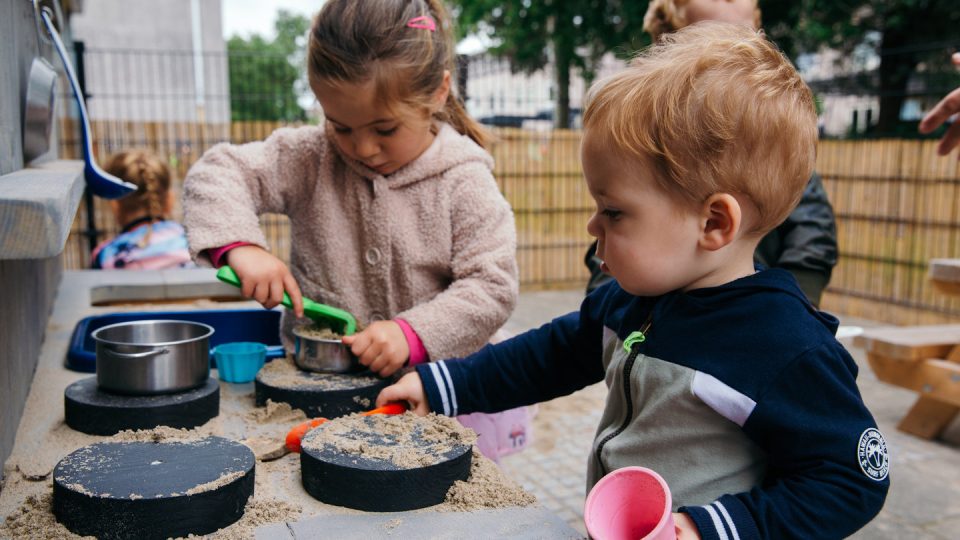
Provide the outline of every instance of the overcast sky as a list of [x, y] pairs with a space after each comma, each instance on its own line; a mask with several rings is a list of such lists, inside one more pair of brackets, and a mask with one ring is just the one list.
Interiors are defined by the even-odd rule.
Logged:
[[[260, 0], [221, 0], [223, 33], [225, 40], [237, 34], [247, 38], [252, 34], [258, 34], [269, 40], [274, 37], [274, 27], [277, 11], [283, 9], [311, 18], [322, 6], [324, 0], [272, 0], [267, 2]], [[488, 46], [487, 40], [482, 40], [475, 37], [468, 37], [458, 44], [457, 50], [461, 53], [470, 54], [482, 50]]]
[[318, 11], [323, 4], [323, 0], [221, 0], [223, 31], [224, 37], [228, 38], [236, 34], [246, 37], [252, 34], [258, 34], [268, 39], [274, 38], [274, 25], [278, 9], [284, 9], [310, 18]]

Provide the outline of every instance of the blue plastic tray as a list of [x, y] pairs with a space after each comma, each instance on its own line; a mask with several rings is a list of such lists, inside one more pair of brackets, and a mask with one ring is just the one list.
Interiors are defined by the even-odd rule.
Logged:
[[[65, 364], [68, 369], [84, 372], [96, 372], [96, 343], [90, 335], [101, 327], [117, 323], [141, 320], [182, 320], [207, 324], [213, 327], [215, 331], [210, 338], [211, 350], [219, 344], [238, 341], [255, 341], [267, 345], [267, 361], [285, 356], [279, 335], [279, 326], [280, 312], [266, 309], [247, 309], [243, 310], [221, 310], [166, 312], [131, 312], [107, 314], [88, 317], [81, 320], [76, 325], [72, 334]], [[211, 367], [216, 367], [212, 352], [210, 356]]]

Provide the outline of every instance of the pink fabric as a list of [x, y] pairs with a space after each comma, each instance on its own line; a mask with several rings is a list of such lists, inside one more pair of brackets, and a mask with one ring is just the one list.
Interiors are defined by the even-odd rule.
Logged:
[[474, 430], [478, 435], [477, 446], [484, 455], [495, 462], [499, 462], [499, 458], [522, 450], [532, 443], [532, 421], [535, 411], [534, 407], [520, 407], [497, 413], [475, 413], [457, 416], [457, 420], [463, 425]]
[[[536, 416], [538, 409], [537, 405], [527, 406], [496, 413], [475, 413], [457, 416], [457, 420], [463, 425], [474, 430], [478, 435], [477, 446], [484, 455], [495, 462], [499, 462], [499, 458], [522, 450], [531, 444], [533, 436], [532, 431], [532, 420]], [[490, 338], [489, 343], [495, 344], [510, 338], [512, 334], [501, 328]]]
[[251, 243], [239, 241], [240, 242], [234, 242], [218, 248], [212, 248], [205, 250], [212, 264], [216, 269], [226, 264], [224, 260], [221, 264], [222, 259], [227, 252], [234, 248], [247, 245], [255, 245]]
[[428, 354], [420, 338], [407, 321], [399, 318], [394, 320], [400, 327], [408, 344], [410, 352], [408, 365], [412, 366], [429, 361]]

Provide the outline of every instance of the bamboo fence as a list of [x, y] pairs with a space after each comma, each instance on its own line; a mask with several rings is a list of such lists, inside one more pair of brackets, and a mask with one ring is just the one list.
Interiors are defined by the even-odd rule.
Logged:
[[[909, 324], [960, 321], [960, 301], [936, 293], [926, 278], [930, 258], [960, 258], [960, 168], [956, 159], [935, 156], [936, 141], [889, 140], [827, 141], [820, 142], [818, 165], [837, 217], [840, 257], [822, 307], [835, 313], [898, 324]], [[588, 276], [582, 257], [591, 240], [584, 227], [594, 207], [579, 170], [579, 132], [496, 129], [491, 151], [496, 161], [495, 175], [503, 193], [514, 209], [517, 224], [520, 277], [523, 289], [582, 288]], [[168, 158], [180, 179], [206, 149], [221, 141], [239, 143], [263, 139], [282, 124], [270, 122], [235, 122], [229, 125], [113, 122], [96, 122], [92, 130], [99, 135], [94, 151], [101, 156], [129, 147], [147, 147]], [[83, 268], [89, 263], [88, 243], [83, 233], [86, 228], [86, 209], [80, 208], [64, 257], [66, 268]], [[273, 252], [286, 259], [289, 255], [289, 226], [284, 216], [266, 215], [261, 219]], [[95, 216], [100, 239], [111, 237], [118, 230], [106, 203], [97, 200]], [[64, 140], [60, 156], [76, 157], [76, 141]], [[75, 126], [65, 119], [60, 133], [76, 133]]]

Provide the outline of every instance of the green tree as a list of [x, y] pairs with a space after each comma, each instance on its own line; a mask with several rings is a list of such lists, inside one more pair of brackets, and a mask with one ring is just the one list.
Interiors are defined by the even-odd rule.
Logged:
[[489, 52], [508, 58], [514, 71], [533, 72], [545, 67], [549, 63], [553, 65], [556, 96], [554, 117], [556, 127], [569, 127], [569, 89], [571, 68], [580, 68], [587, 83], [592, 80], [597, 63], [604, 54], [611, 51], [629, 53], [648, 43], [650, 39], [642, 33], [642, 18], [646, 9], [646, 3], [623, 0], [452, 0], [452, 4], [461, 36], [472, 33], [485, 34], [493, 39], [496, 44]]
[[[780, 0], [760, 0], [765, 28], [773, 39], [793, 57], [800, 51], [814, 52], [821, 47], [828, 47], [846, 54], [861, 46], [875, 47], [880, 59], [873, 90], [879, 95], [880, 108], [874, 133], [881, 136], [900, 132], [900, 112], [908, 91], [908, 84], [920, 66], [924, 67], [925, 92], [933, 96], [945, 94], [956, 80], [949, 62], [949, 52], [959, 44], [960, 6], [955, 0], [803, 0], [799, 2], [784, 2]], [[939, 42], [943, 47], [930, 46]]]
[[236, 35], [227, 41], [231, 114], [233, 120], [303, 121], [307, 115], [296, 99], [307, 89], [304, 80], [304, 55], [305, 39], [309, 26], [308, 18], [279, 9], [275, 24], [276, 36], [271, 42], [255, 34], [246, 39]]

